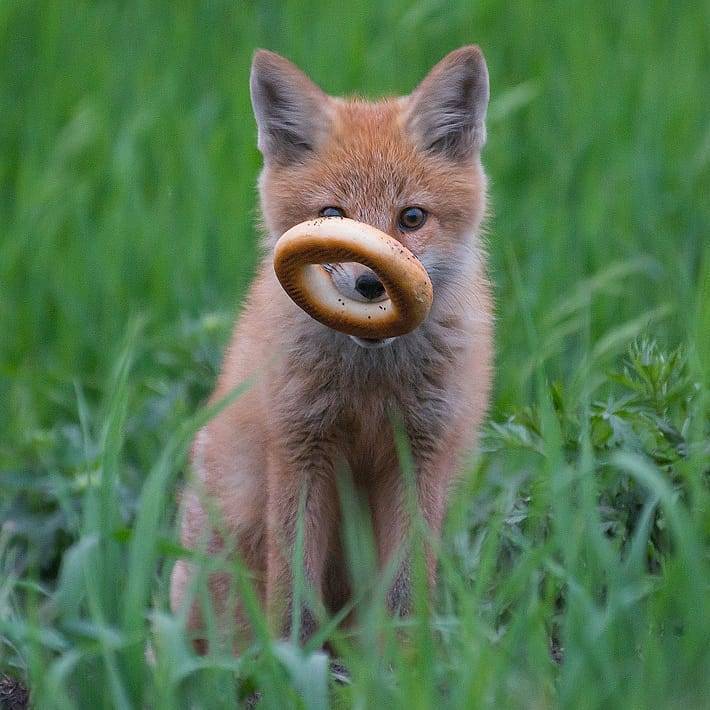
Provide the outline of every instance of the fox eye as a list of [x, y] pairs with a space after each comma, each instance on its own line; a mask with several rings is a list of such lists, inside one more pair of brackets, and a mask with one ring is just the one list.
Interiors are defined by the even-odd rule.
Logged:
[[344, 217], [345, 215], [344, 211], [337, 207], [332, 206], [328, 206], [320, 210], [320, 216], [325, 217]]
[[399, 227], [406, 231], [413, 231], [418, 229], [425, 223], [427, 216], [427, 212], [419, 207], [412, 206], [404, 209], [400, 212], [399, 219]]

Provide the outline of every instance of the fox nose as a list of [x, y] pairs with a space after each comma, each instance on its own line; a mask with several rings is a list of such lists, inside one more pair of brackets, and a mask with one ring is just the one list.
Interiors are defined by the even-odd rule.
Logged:
[[378, 278], [373, 274], [366, 274], [361, 275], [356, 279], [355, 288], [360, 294], [369, 300], [373, 300], [380, 297], [385, 292], [385, 288]]

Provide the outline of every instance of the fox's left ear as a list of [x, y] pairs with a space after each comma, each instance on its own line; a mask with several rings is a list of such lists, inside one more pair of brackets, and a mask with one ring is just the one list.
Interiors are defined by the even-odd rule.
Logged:
[[258, 128], [258, 146], [267, 162], [288, 163], [301, 160], [309, 154], [315, 151], [329, 129], [331, 102], [328, 96], [292, 63], [275, 53], [259, 49], [254, 55], [250, 79], [251, 98]]
[[472, 155], [482, 147], [486, 140], [485, 118], [489, 95], [489, 85], [487, 67], [481, 50], [476, 46], [466, 46], [450, 53], [437, 64], [408, 98], [405, 119], [407, 126], [422, 149], [443, 154], [455, 160], [463, 160]]

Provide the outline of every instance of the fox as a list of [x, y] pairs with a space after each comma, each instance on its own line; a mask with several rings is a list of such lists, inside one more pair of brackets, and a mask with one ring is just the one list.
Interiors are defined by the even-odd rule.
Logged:
[[[290, 635], [293, 612], [294, 545], [301, 540], [300, 570], [311, 593], [300, 611], [299, 639], [305, 641], [317, 630], [317, 606], [335, 613], [349, 602], [351, 587], [341, 533], [343, 514], [337, 480], [343, 469], [365, 504], [381, 572], [393, 565], [385, 601], [390, 613], [406, 615], [412, 610], [412, 559], [406, 548], [413, 515], [407, 496], [414, 486], [416, 511], [427, 525], [426, 576], [430, 591], [436, 583], [436, 547], [450, 496], [476, 446], [478, 434], [488, 409], [492, 377], [494, 315], [483, 228], [487, 214], [487, 180], [481, 160], [489, 95], [488, 69], [480, 47], [470, 44], [445, 55], [409, 95], [371, 100], [329, 96], [288, 59], [267, 50], [256, 50], [251, 64], [250, 90], [263, 166], [258, 180], [263, 256], [235, 326], [210, 403], [216, 403], [245, 382], [244, 391], [195, 434], [190, 456], [191, 476], [180, 494], [180, 537], [185, 548], [240, 560], [252, 578], [255, 592], [274, 634]], [[409, 334], [379, 340], [355, 337], [332, 330], [308, 316], [284, 293], [273, 271], [273, 252], [277, 239], [293, 225], [320, 217], [346, 217], [371, 225], [398, 240], [421, 261], [433, 285], [433, 303], [425, 320]], [[205, 618], [193, 592], [198, 568], [194, 561], [179, 559], [172, 570], [170, 600], [173, 611], [183, 610], [196, 649], [206, 650]], [[324, 265], [335, 286], [344, 297], [367, 302], [388, 297], [377, 273], [356, 262]], [[208, 575], [209, 597], [219, 625], [248, 630], [248, 620], [229, 573], [219, 570]], [[407, 480], [396, 448], [398, 426], [407, 443], [413, 472]]]

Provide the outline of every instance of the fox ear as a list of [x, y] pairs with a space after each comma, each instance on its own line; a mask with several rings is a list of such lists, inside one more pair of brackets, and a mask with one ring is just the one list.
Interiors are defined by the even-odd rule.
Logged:
[[423, 149], [443, 154], [455, 160], [465, 159], [483, 146], [486, 138], [485, 118], [489, 95], [489, 85], [487, 67], [481, 50], [476, 46], [466, 46], [450, 53], [437, 64], [409, 97], [406, 112], [406, 124], [417, 142]]
[[279, 163], [288, 163], [302, 159], [304, 155], [314, 150], [327, 131], [331, 106], [329, 97], [292, 63], [279, 55], [265, 50], [257, 50], [253, 59], [250, 78], [251, 98], [258, 129], [258, 146], [267, 161], [272, 160]]

